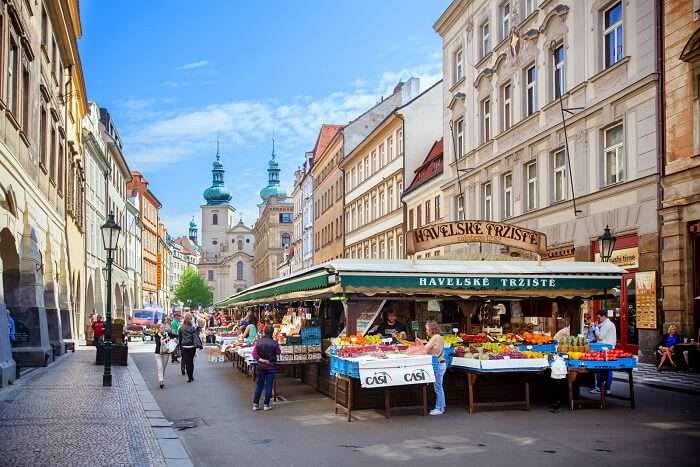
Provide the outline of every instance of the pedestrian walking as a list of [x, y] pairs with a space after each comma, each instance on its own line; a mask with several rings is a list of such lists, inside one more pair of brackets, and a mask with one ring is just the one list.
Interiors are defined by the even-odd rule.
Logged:
[[273, 338], [274, 327], [270, 325], [265, 328], [264, 335], [256, 344], [252, 353], [252, 358], [258, 363], [257, 376], [257, 381], [253, 401], [253, 411], [259, 410], [259, 402], [264, 388], [265, 392], [264, 403], [264, 411], [271, 410], [271, 400], [274, 384], [274, 380], [276, 372], [276, 366], [277, 356], [281, 353], [281, 349], [279, 345]]
[[[177, 336], [179, 331], [180, 325], [179, 315], [173, 314], [171, 324], [171, 328], [173, 335]], [[179, 360], [180, 349], [178, 344], [176, 348], [171, 354], [171, 358], [173, 363], [177, 363]], [[184, 370], [183, 373], [184, 375]]]
[[[431, 410], [430, 415], [443, 415], [446, 405], [443, 384], [443, 380], [446, 369], [446, 362], [444, 354], [444, 340], [440, 333], [440, 328], [436, 321], [430, 320], [425, 323], [426, 334], [430, 338], [425, 345], [425, 350], [427, 354], [437, 357], [437, 362], [433, 363], [435, 375], [434, 389], [436, 397], [435, 408]], [[418, 337], [417, 341], [422, 342]]]
[[92, 328], [95, 344], [95, 345], [99, 345], [103, 344], [104, 340], [105, 324], [103, 320], [101, 315], [97, 314], [95, 321], [92, 324]]
[[157, 375], [160, 388], [163, 389], [164, 385], [165, 372], [170, 358], [170, 354], [174, 351], [175, 338], [178, 336], [172, 331], [171, 320], [169, 317], [165, 319], [165, 323], [159, 325], [158, 330], [154, 335], [156, 345], [155, 352], [155, 356], [157, 368]]
[[86, 345], [95, 345], [94, 338], [93, 329], [92, 331], [92, 326], [96, 318], [96, 314], [94, 310], [92, 310], [88, 318], [88, 321], [84, 323], [85, 329], [85, 335]]
[[192, 382], [194, 380], [193, 376], [194, 370], [194, 360], [197, 349], [203, 348], [201, 341], [196, 329], [193, 326], [193, 316], [188, 312], [185, 316], [183, 323], [179, 330], [178, 339], [182, 354], [182, 358], [188, 378], [188, 382]]

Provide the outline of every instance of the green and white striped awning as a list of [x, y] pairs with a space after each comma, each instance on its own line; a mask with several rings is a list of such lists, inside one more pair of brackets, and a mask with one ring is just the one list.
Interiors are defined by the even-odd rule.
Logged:
[[350, 260], [344, 259], [329, 262], [292, 275], [258, 284], [234, 295], [216, 304], [217, 308], [284, 301], [311, 300], [336, 294], [351, 295], [391, 295], [468, 296], [551, 297], [579, 297], [584, 298], [603, 294], [605, 290], [619, 287], [624, 270], [610, 263], [573, 262], [501, 261], [460, 261], [426, 260], [413, 262], [408, 260]]

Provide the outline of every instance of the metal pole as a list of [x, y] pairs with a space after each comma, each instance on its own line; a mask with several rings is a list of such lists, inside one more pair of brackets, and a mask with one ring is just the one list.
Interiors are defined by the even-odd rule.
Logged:
[[112, 387], [111, 360], [112, 332], [111, 311], [111, 299], [112, 263], [112, 250], [108, 250], [107, 267], [107, 288], [105, 333], [104, 346], [104, 364], [103, 387]]

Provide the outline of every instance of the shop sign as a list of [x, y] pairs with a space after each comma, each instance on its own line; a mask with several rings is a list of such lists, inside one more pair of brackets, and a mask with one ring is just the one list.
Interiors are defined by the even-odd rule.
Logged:
[[635, 277], [636, 305], [636, 327], [642, 329], [657, 329], [656, 296], [656, 271], [648, 271], [646, 272], [636, 272]]
[[[614, 250], [610, 260], [611, 263], [617, 266], [622, 268], [633, 269], [638, 267], [638, 262], [639, 258], [638, 247], [633, 247], [631, 248], [627, 248], [616, 250]], [[595, 261], [598, 262], [600, 261], [600, 257], [599, 253], [595, 253]]]
[[546, 256], [547, 257], [543, 259], [554, 261], [574, 261], [575, 253], [575, 247], [573, 245], [569, 246], [548, 249]]
[[435, 382], [435, 376], [433, 366], [429, 364], [412, 366], [396, 368], [364, 368], [360, 367], [359, 371], [361, 384], [362, 388], [374, 388], [395, 386], [430, 383]]
[[510, 277], [506, 278], [496, 277], [418, 277], [418, 287], [439, 288], [491, 289], [554, 289], [558, 288], [558, 279], [554, 278], [540, 277]]
[[545, 256], [547, 252], [546, 237], [544, 233], [522, 228], [514, 225], [503, 223], [478, 220], [466, 220], [428, 225], [409, 231], [407, 237], [406, 253], [410, 255], [428, 249], [460, 243], [494, 243], [530, 251]]

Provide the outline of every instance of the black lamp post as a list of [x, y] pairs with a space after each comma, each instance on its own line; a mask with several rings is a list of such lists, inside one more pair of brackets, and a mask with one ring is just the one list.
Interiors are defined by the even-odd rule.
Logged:
[[[616, 237], [612, 235], [608, 225], [606, 225], [603, 233], [598, 239], [598, 249], [600, 256], [601, 262], [609, 262], [611, 258], [613, 253], [616, 240]], [[604, 310], [607, 311], [607, 289], [604, 289], [604, 303], [603, 301]]]
[[107, 253], [106, 272], [107, 292], [104, 349], [104, 363], [103, 386], [112, 386], [111, 363], [112, 327], [111, 317], [112, 295], [111, 285], [112, 273], [113, 254], [117, 248], [119, 235], [121, 230], [120, 226], [114, 221], [114, 214], [110, 213], [106, 222], [101, 227], [103, 245]]

